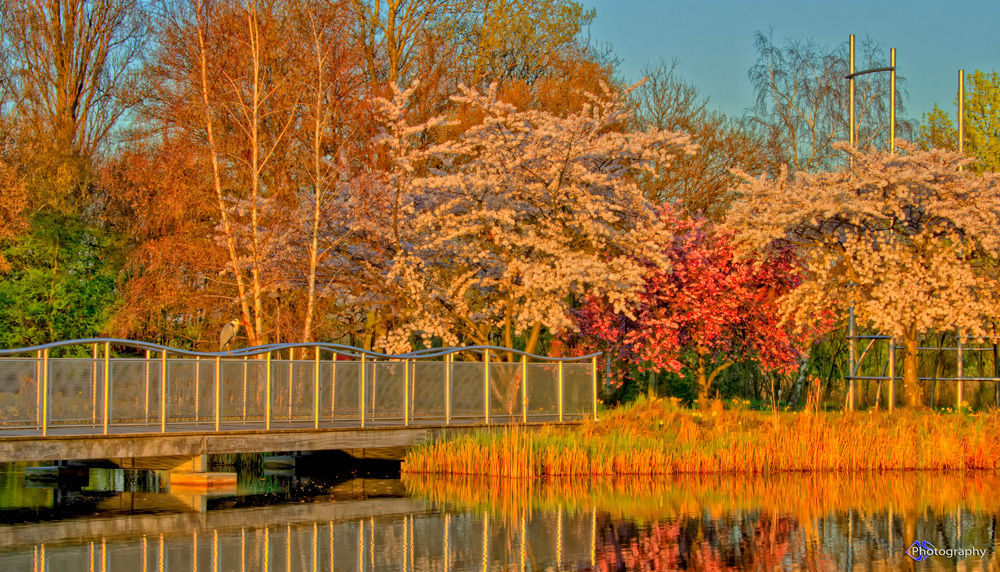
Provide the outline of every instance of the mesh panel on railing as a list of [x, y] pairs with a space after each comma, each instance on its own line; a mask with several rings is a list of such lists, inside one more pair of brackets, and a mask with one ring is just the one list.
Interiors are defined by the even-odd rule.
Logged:
[[328, 397], [331, 409], [330, 416], [333, 420], [344, 419], [358, 420], [360, 409], [360, 380], [361, 364], [360, 360], [354, 361], [343, 360], [330, 363], [330, 378], [331, 382]]
[[558, 364], [536, 364], [528, 363], [527, 368], [528, 416], [535, 416], [540, 419], [545, 419], [558, 416]]
[[564, 387], [564, 419], [581, 419], [593, 414], [593, 385], [591, 363], [567, 363], [563, 365]]
[[523, 402], [521, 381], [522, 365], [517, 363], [490, 362], [490, 410], [491, 422], [514, 422], [521, 419], [522, 403]]
[[452, 362], [452, 394], [451, 398], [452, 410], [452, 418], [461, 421], [480, 421], [484, 419], [485, 415], [484, 386], [484, 364], [480, 362]]
[[36, 426], [38, 422], [38, 410], [37, 405], [41, 360], [30, 358], [23, 359], [19, 358], [13, 359], [7, 358], [0, 360], [0, 426]]
[[405, 365], [403, 361], [383, 362], [374, 362], [369, 366], [371, 370], [368, 387], [366, 393], [368, 402], [366, 414], [368, 419], [403, 419]]
[[412, 362], [411, 385], [411, 408], [413, 418], [424, 418], [443, 419], [445, 415], [445, 369], [447, 365], [445, 361], [435, 361], [433, 362]]

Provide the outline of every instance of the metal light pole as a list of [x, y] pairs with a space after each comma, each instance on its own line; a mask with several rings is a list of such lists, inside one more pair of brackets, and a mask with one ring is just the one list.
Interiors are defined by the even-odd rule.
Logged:
[[964, 153], [964, 70], [959, 70], [958, 75], [958, 115], [957, 119], [958, 125], [958, 149], [959, 153]]
[[895, 148], [895, 90], [896, 77], [895, 48], [890, 49], [890, 66], [859, 71], [855, 72], [855, 59], [854, 36], [853, 33], [850, 37], [850, 52], [849, 73], [845, 78], [849, 80], [850, 84], [849, 94], [850, 98], [849, 121], [849, 143], [853, 150], [857, 144], [855, 121], [855, 87], [854, 78], [868, 74], [887, 71], [891, 73], [890, 84], [891, 89], [890, 102], [890, 123], [889, 144], [891, 153]]

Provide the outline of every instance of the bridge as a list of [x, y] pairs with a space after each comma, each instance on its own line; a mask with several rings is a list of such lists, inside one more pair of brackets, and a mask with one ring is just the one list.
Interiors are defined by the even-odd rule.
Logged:
[[597, 354], [556, 359], [494, 346], [425, 349], [394, 356], [336, 344], [274, 344], [222, 352], [196, 352], [131, 340], [93, 338], [50, 343], [34, 347], [0, 350], [0, 461], [192, 457], [205, 454], [403, 447], [441, 436], [489, 426], [577, 422], [597, 415]]

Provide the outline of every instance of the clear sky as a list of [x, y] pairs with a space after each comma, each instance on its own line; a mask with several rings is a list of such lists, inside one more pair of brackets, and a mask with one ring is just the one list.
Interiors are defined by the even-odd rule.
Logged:
[[753, 93], [746, 74], [757, 58], [753, 44], [755, 32], [773, 27], [775, 38], [813, 39], [830, 47], [846, 41], [852, 32], [858, 41], [867, 35], [897, 50], [897, 71], [908, 80], [907, 116], [918, 119], [936, 103], [950, 113], [954, 113], [958, 70], [1000, 71], [1000, 0], [843, 0], [830, 2], [762, 0], [755, 1], [675, 0], [581, 0], [583, 6], [597, 8], [597, 18], [590, 31], [593, 42], [610, 45], [622, 61], [621, 70], [628, 79], [639, 79], [643, 63], [676, 59], [679, 76], [698, 87], [702, 94], [710, 97], [710, 106], [737, 116], [753, 104]]

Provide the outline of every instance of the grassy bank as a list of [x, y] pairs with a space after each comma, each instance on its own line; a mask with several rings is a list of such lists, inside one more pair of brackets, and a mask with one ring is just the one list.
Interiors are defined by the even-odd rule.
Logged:
[[718, 403], [707, 413], [680, 408], [670, 400], [644, 401], [606, 413], [602, 419], [578, 426], [526, 431], [518, 430], [484, 431], [450, 441], [425, 444], [410, 450], [402, 467], [404, 473], [470, 474], [523, 478], [581, 475], [644, 475], [686, 473], [762, 473], [792, 471], [995, 469], [1000, 465], [1000, 412], [975, 415], [943, 414], [926, 411], [898, 411], [894, 413], [770, 413], [723, 409]]

